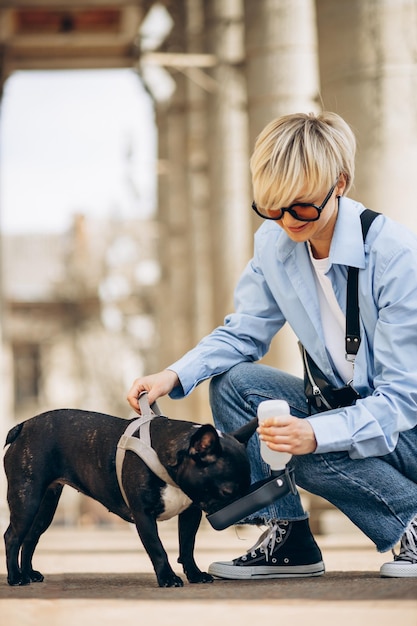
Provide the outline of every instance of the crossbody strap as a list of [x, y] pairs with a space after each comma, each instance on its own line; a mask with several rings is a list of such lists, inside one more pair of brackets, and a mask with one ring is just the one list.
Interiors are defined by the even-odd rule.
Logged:
[[[346, 317], [346, 332], [345, 341], [346, 359], [349, 361], [354, 361], [361, 341], [360, 332], [359, 310], [358, 281], [359, 268], [355, 267], [348, 267], [347, 292]], [[362, 228], [363, 241], [365, 242], [367, 234], [371, 224], [380, 213], [373, 211], [369, 209], [365, 209], [360, 216]]]

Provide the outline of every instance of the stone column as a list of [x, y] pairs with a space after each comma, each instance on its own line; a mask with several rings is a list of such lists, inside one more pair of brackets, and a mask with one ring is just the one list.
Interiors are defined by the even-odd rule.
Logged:
[[[191, 72], [187, 77], [186, 87], [187, 93], [187, 124], [188, 142], [187, 147], [188, 169], [188, 190], [190, 210], [189, 214], [192, 237], [192, 262], [195, 316], [193, 322], [194, 341], [198, 341], [203, 335], [212, 330], [213, 320], [213, 278], [211, 266], [212, 255], [211, 238], [211, 230], [210, 195], [208, 171], [208, 155], [207, 92], [193, 77]], [[187, 0], [187, 52], [196, 54], [205, 52], [204, 47], [205, 27], [203, 5], [202, 0]]]
[[[162, 297], [160, 308], [161, 368], [180, 357], [206, 334], [210, 332], [215, 324], [214, 320], [211, 223], [207, 141], [207, 94], [190, 62], [190, 66], [169, 69], [176, 82], [176, 90], [169, 103], [158, 111], [159, 153], [162, 170], [159, 187], [159, 219], [161, 226], [161, 257], [163, 261], [163, 282], [161, 286]], [[166, 48], [167, 52], [204, 53], [204, 2], [195, 0], [170, 3], [169, 9], [174, 19], [174, 28]], [[202, 385], [187, 399], [178, 403], [170, 403], [168, 415], [185, 419], [211, 419], [207, 394], [207, 385]], [[166, 405], [163, 399], [160, 406]]]
[[187, 187], [187, 147], [185, 104], [185, 82], [181, 77], [177, 82], [177, 88], [169, 108], [164, 111], [158, 110], [157, 118], [159, 145], [159, 155], [158, 218], [160, 234], [160, 257], [162, 268], [162, 282], [159, 292], [159, 305], [158, 309], [160, 346], [160, 367], [164, 367], [181, 356], [183, 351], [191, 347], [190, 328], [192, 321], [192, 308], [191, 269], [189, 261], [190, 247], [189, 213]]
[[[302, 111], [307, 112], [319, 110], [318, 97], [319, 89], [318, 76], [315, 4], [313, 0], [245, 0], [246, 44], [246, 61], [250, 139], [250, 149], [251, 153], [257, 135], [268, 122], [279, 115]], [[295, 338], [286, 326], [274, 340], [265, 362], [300, 375], [302, 369]], [[261, 222], [255, 215], [253, 221], [253, 228], [258, 228]]]
[[[213, 255], [211, 229], [212, 220], [208, 168], [208, 149], [207, 91], [198, 79], [195, 72], [186, 72], [187, 114], [187, 154], [189, 218], [190, 240], [190, 255], [188, 262], [192, 277], [191, 287], [193, 296], [193, 304], [192, 323], [189, 329], [189, 335], [194, 345], [214, 328], [214, 301], [213, 297], [214, 279], [212, 261]], [[204, 19], [204, 0], [187, 0], [186, 44], [188, 54], [197, 54], [206, 52], [204, 45], [206, 25]], [[211, 415], [209, 407], [207, 388], [207, 383], [198, 387], [192, 395], [196, 412], [194, 419], [209, 419]]]
[[317, 0], [320, 63], [323, 106], [340, 114], [351, 124], [357, 136], [358, 144], [356, 183], [350, 195], [371, 208], [391, 216], [417, 231], [417, 212], [415, 208], [415, 179], [417, 168], [417, 121], [415, 99], [417, 91], [417, 0]]
[[251, 148], [257, 135], [268, 122], [280, 115], [301, 111], [308, 112], [317, 110], [319, 89], [318, 80], [317, 44], [314, 0], [245, 0], [246, 44], [248, 99]]
[[249, 154], [247, 96], [244, 68], [245, 51], [244, 44], [244, 11], [243, 0], [209, 0], [206, 4], [206, 15], [209, 51], [217, 57], [217, 66], [212, 70], [213, 84], [210, 94], [209, 125], [210, 176], [211, 180], [210, 209], [212, 217], [213, 246], [214, 250], [213, 263], [215, 288], [214, 292], [216, 324], [222, 323], [225, 315], [233, 309], [233, 293], [238, 277], [251, 256], [252, 246], [252, 222], [250, 206], [251, 199], [249, 169]]
[[[188, 89], [186, 76], [170, 68], [170, 73], [175, 78], [176, 88], [169, 102], [156, 104], [158, 136], [158, 220], [160, 232], [160, 242], [159, 251], [162, 270], [162, 279], [159, 288], [159, 304], [157, 314], [159, 345], [159, 369], [164, 368], [179, 358], [194, 345], [194, 285], [192, 233], [189, 198], [188, 153]], [[186, 52], [186, 2], [182, 0], [171, 4], [169, 9], [174, 21], [174, 28], [165, 46], [168, 52]], [[191, 418], [194, 412], [195, 398], [191, 397], [184, 401], [175, 402], [163, 397], [159, 403], [162, 411], [171, 417], [184, 419]]]

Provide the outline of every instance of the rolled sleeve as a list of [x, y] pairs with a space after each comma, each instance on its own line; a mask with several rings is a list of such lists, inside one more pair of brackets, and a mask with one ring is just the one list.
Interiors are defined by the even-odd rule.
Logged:
[[218, 327], [200, 341], [198, 345], [168, 367], [177, 373], [181, 386], [177, 386], [170, 394], [171, 398], [178, 399], [187, 395], [201, 382], [215, 375], [223, 373], [238, 363], [245, 361], [256, 361], [262, 358], [268, 350], [272, 339], [285, 322], [277, 303], [270, 291], [262, 273], [253, 259], [245, 269], [237, 285], [235, 292], [235, 312], [226, 317], [223, 325]]

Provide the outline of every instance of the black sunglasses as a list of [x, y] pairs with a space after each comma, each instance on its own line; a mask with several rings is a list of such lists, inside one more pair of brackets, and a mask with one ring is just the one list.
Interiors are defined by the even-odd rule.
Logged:
[[300, 221], [307, 222], [317, 221], [319, 218], [321, 213], [335, 190], [338, 180], [337, 180], [328, 193], [320, 206], [308, 203], [299, 202], [283, 208], [268, 210], [268, 215], [262, 213], [255, 202], [252, 203], [252, 208], [261, 218], [269, 220], [274, 220], [276, 221], [281, 219], [286, 211], [294, 218]]

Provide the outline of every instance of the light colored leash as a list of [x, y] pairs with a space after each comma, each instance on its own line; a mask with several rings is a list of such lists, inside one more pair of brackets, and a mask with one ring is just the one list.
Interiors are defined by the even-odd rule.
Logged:
[[[152, 404], [152, 409], [149, 405], [147, 392], [143, 392], [139, 397], [139, 405], [141, 412], [141, 417], [130, 423], [118, 442], [117, 447], [115, 460], [117, 477], [120, 489], [126, 504], [130, 507], [122, 482], [122, 472], [126, 449], [136, 453], [159, 478], [166, 483], [178, 489], [179, 488], [169, 475], [166, 469], [160, 462], [155, 450], [151, 447], [150, 432], [150, 423], [156, 415], [161, 415], [159, 408], [156, 402]], [[132, 435], [138, 430], [139, 438]]]

